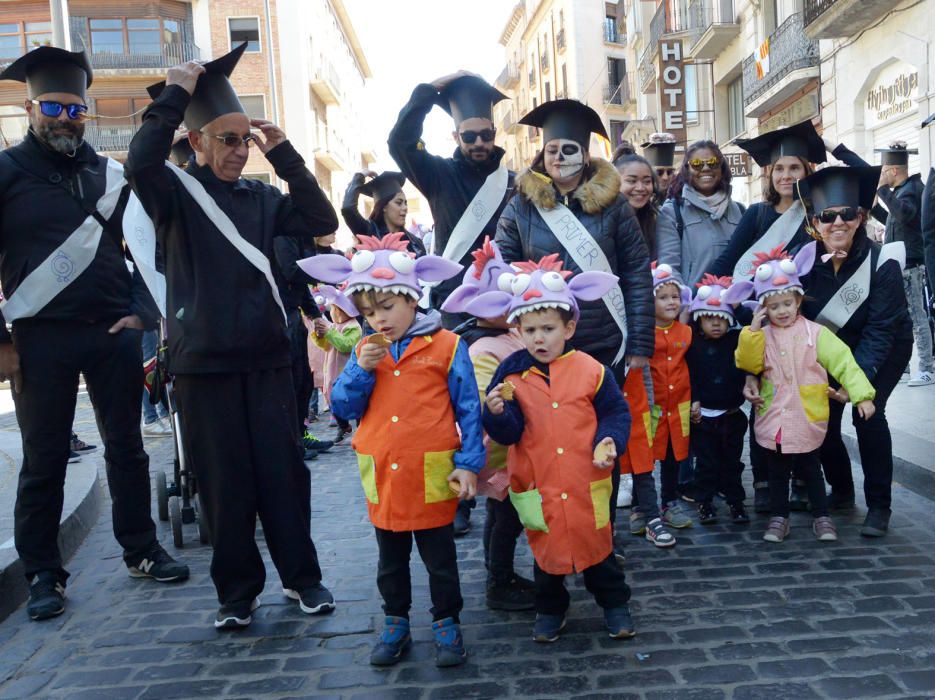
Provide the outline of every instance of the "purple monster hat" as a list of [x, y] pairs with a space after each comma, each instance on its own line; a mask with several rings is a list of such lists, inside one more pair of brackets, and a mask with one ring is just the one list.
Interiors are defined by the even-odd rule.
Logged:
[[318, 293], [316, 297], [320, 296], [325, 304], [329, 306], [333, 305], [338, 307], [352, 318], [358, 316], [359, 312], [351, 299], [344, 294], [345, 289], [344, 285], [339, 289], [331, 285], [325, 284], [318, 285]]
[[504, 262], [497, 246], [486, 235], [482, 247], [472, 253], [474, 261], [465, 272], [461, 285], [454, 290], [440, 307], [442, 311], [450, 313], [460, 313], [465, 312], [467, 304], [479, 295], [492, 291], [510, 292], [510, 285], [515, 275], [515, 271], [508, 263]]
[[[579, 316], [578, 300], [589, 301], [598, 300], [618, 282], [618, 278], [610, 273], [592, 271], [582, 272], [565, 282], [574, 273], [562, 269], [562, 262], [556, 253], [540, 258], [538, 263], [529, 261], [513, 263], [518, 272], [509, 281], [510, 292], [500, 291], [490, 291], [479, 295], [468, 302], [465, 308], [468, 313], [479, 318], [495, 318], [506, 315], [508, 323], [513, 323], [522, 314], [550, 308], [561, 309], [572, 312], [576, 321]], [[497, 285], [502, 289], [507, 279], [501, 275]]]
[[691, 302], [691, 291], [681, 283], [675, 275], [672, 267], [666, 263], [658, 264], [654, 261], [651, 265], [652, 276], [653, 280], [653, 296], [655, 297], [659, 288], [667, 284], [673, 284], [679, 288], [682, 305], [687, 307]]
[[752, 292], [757, 301], [762, 303], [764, 299], [772, 295], [792, 291], [804, 294], [801, 278], [807, 274], [813, 267], [816, 255], [816, 242], [812, 241], [801, 248], [793, 259], [780, 245], [768, 252], [755, 252], [753, 280], [740, 282], [733, 285], [730, 291], [730, 303], [736, 303], [749, 297]]
[[421, 282], [440, 282], [452, 277], [463, 269], [458, 264], [438, 256], [430, 255], [414, 258], [408, 251], [403, 232], [386, 234], [382, 239], [364, 235], [358, 236], [357, 250], [350, 259], [338, 254], [319, 255], [296, 261], [300, 268], [315, 279], [334, 284], [346, 281], [344, 295], [349, 298], [356, 292], [371, 291], [405, 295], [418, 300], [422, 295]]
[[719, 277], [706, 272], [696, 285], [698, 289], [690, 307], [693, 321], [704, 316], [725, 318], [729, 323], [733, 323], [735, 318], [732, 304], [726, 300], [730, 297], [725, 295], [732, 286], [732, 278], [728, 276], [724, 277]]

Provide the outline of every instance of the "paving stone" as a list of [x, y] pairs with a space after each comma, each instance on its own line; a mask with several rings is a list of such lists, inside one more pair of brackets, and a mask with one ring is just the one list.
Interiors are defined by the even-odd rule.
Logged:
[[827, 663], [823, 659], [811, 657], [813, 658], [798, 658], [786, 660], [769, 661], [758, 663], [756, 669], [759, 676], [766, 678], [788, 678], [807, 677], [823, 675], [831, 670]]
[[130, 674], [130, 670], [125, 668], [113, 668], [84, 671], [73, 671], [58, 676], [54, 688], [63, 688], [116, 685], [127, 679]]
[[50, 682], [51, 678], [48, 674], [42, 674], [40, 675], [28, 675], [15, 678], [4, 684], [0, 692], [0, 697], [4, 700], [16, 698], [36, 697], [38, 692]]
[[718, 700], [726, 697], [724, 691], [712, 688], [680, 688], [682, 689], [651, 690], [644, 694], [645, 700]]
[[517, 696], [538, 697], [544, 695], [557, 695], [561, 697], [574, 697], [579, 693], [590, 688], [589, 677], [584, 675], [573, 676], [563, 675], [546, 677], [529, 677], [514, 682], [513, 686]]
[[291, 675], [278, 675], [258, 680], [236, 683], [231, 686], [230, 690], [231, 694], [242, 694], [248, 697], [255, 697], [265, 695], [277, 694], [299, 690], [307, 681], [307, 676]]
[[935, 669], [924, 670], [901, 673], [899, 677], [909, 690], [933, 691], [935, 688]]
[[868, 676], [834, 677], [820, 680], [815, 682], [827, 696], [833, 698], [859, 698], [863, 697], [872, 698], [887, 695], [900, 694], [901, 690], [891, 677], [881, 674]]
[[658, 670], [642, 670], [611, 674], [603, 674], [597, 677], [595, 684], [597, 688], [641, 688], [645, 686], [674, 685], [676, 681], [670, 672], [660, 669]]
[[214, 680], [210, 681], [204, 680], [191, 681], [187, 680], [181, 680], [171, 683], [162, 683], [148, 686], [141, 696], [139, 700], [169, 700], [202, 697], [218, 697], [225, 688], [227, 684], [221, 681]]
[[749, 666], [740, 664], [725, 664], [721, 665], [710, 665], [680, 669], [679, 673], [686, 682], [693, 684], [729, 685], [740, 682], [754, 680], [757, 676]]
[[146, 681], [166, 680], [191, 677], [198, 674], [202, 668], [202, 664], [196, 663], [179, 663], [175, 664], [154, 666], [149, 666], [139, 671], [134, 675], [133, 680], [137, 682]]
[[822, 637], [814, 638], [789, 640], [786, 644], [790, 651], [795, 654], [808, 653], [815, 653], [846, 650], [861, 646], [859, 641], [851, 637], [837, 636], [831, 637]]
[[139, 696], [146, 686], [121, 686], [119, 687], [95, 688], [90, 688], [65, 695], [65, 700], [130, 700]]
[[432, 690], [428, 696], [433, 700], [451, 700], [451, 698], [480, 699], [504, 697], [507, 689], [503, 685], [493, 682], [480, 682], [471, 684], [453, 684]]
[[732, 696], [733, 700], [775, 700], [779, 698], [794, 698], [798, 700], [809, 700], [820, 697], [810, 686], [802, 683], [775, 683], [773, 684], [743, 685], [735, 688]]
[[728, 643], [710, 649], [709, 654], [714, 658], [722, 661], [729, 660], [756, 659], [757, 657], [770, 658], [787, 655], [777, 642], [744, 642], [742, 643]]

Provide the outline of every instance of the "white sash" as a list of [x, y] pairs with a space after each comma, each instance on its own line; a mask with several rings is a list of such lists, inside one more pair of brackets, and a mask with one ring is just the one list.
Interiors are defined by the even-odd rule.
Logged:
[[[95, 256], [104, 230], [93, 215], [88, 215], [78, 228], [24, 279], [12, 295], [0, 304], [0, 308], [7, 323], [23, 318], [34, 316], [90, 266]], [[106, 180], [105, 191], [96, 204], [96, 210], [102, 218], [108, 219], [112, 216], [124, 187], [123, 166], [115, 161], [108, 159], [106, 166]]]
[[785, 248], [795, 235], [805, 217], [805, 211], [804, 206], [800, 200], [796, 200], [747, 251], [745, 251], [735, 266], [733, 276], [735, 281], [749, 280], [752, 276], [756, 266], [754, 262], [754, 252], [769, 251], [780, 245]]
[[207, 192], [198, 180], [168, 161], [166, 164], [220, 232], [244, 257], [266, 277], [275, 301], [282, 312], [284, 319], [287, 323], [287, 316], [267, 256], [247, 241], [240, 235], [232, 221]]
[[467, 207], [448, 238], [442, 257], [458, 263], [467, 254], [482, 231], [501, 204], [507, 188], [509, 174], [506, 166], [502, 161], [497, 170], [490, 174]]
[[[536, 205], [537, 210], [549, 228], [573, 260], [582, 271], [597, 271], [614, 274], [605, 254], [586, 227], [563, 204], [558, 204], [555, 208], [547, 210]], [[624, 297], [619, 285], [616, 285], [601, 298], [618, 327], [622, 335], [621, 345], [613, 363], [617, 364], [624, 357], [627, 338], [627, 329]]]
[[162, 317], [166, 317], [166, 280], [165, 275], [157, 271], [155, 263], [156, 237], [154, 226], [135, 193], [131, 193], [127, 202], [122, 222], [125, 242], [132, 255], [134, 263], [156, 304]]
[[[843, 286], [832, 296], [819, 313], [815, 320], [836, 333], [846, 324], [857, 310], [869, 297], [871, 282], [872, 255], [868, 254], [863, 262], [857, 270]], [[900, 261], [900, 255], [905, 261], [905, 247], [903, 242], [896, 242], [882, 246], [877, 264], [877, 270], [885, 262], [892, 259]]]

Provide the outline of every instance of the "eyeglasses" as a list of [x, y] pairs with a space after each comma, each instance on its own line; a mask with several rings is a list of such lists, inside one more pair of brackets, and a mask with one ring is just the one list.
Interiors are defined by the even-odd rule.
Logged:
[[657, 175], [662, 176], [672, 176], [675, 172], [675, 168], [656, 168], [655, 171]]
[[491, 142], [495, 139], [496, 129], [484, 129], [480, 131], [467, 130], [469, 131], [460, 132], [461, 140], [467, 144], [474, 144], [479, 136], [483, 142]]
[[833, 224], [839, 216], [843, 222], [848, 223], [854, 221], [859, 217], [860, 213], [858, 209], [854, 207], [846, 207], [839, 209], [825, 209], [818, 214], [818, 220], [824, 224]]
[[697, 171], [701, 171], [707, 166], [713, 169], [720, 164], [720, 159], [715, 156], [706, 159], [694, 158], [689, 160], [688, 163], [691, 168]]
[[84, 104], [70, 104], [66, 105], [55, 101], [43, 101], [32, 99], [30, 103], [38, 105], [42, 114], [47, 117], [54, 118], [58, 118], [65, 110], [70, 120], [76, 120], [83, 119], [88, 110], [88, 106]]
[[233, 134], [226, 135], [210, 135], [211, 137], [220, 141], [227, 147], [234, 148], [242, 144], [249, 148], [252, 143], [256, 143], [256, 137], [252, 134], [241, 136]]

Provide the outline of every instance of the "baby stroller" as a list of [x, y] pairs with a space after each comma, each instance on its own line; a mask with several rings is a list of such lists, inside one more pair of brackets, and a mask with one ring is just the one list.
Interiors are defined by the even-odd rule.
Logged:
[[173, 478], [170, 483], [165, 472], [160, 470], [155, 473], [156, 496], [159, 520], [171, 522], [174, 545], [181, 549], [184, 545], [182, 525], [196, 524], [200, 543], [210, 544], [210, 535], [207, 522], [203, 515], [194, 475], [186, 458], [183, 439], [183, 423], [179, 414], [174, 394], [172, 377], [167, 370], [167, 347], [165, 319], [160, 324], [160, 337], [155, 357], [148, 360], [144, 366], [146, 386], [149, 392], [149, 401], [154, 404], [162, 402], [167, 406], [174, 442]]

